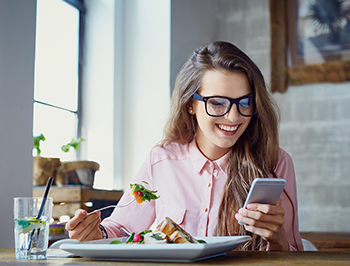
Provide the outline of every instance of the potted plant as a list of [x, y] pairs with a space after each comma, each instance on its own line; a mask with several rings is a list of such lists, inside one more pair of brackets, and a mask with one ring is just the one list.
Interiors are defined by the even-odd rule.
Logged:
[[[99, 170], [100, 166], [97, 162], [85, 160], [78, 160], [76, 161], [71, 161], [61, 162], [61, 166], [57, 170], [56, 179], [56, 183], [58, 186], [63, 185], [82, 185], [92, 187], [93, 185], [95, 172]], [[65, 153], [69, 152], [72, 148], [76, 150], [80, 149], [80, 143], [85, 140], [82, 137], [77, 139], [73, 139], [68, 143], [62, 146], [61, 149]]]
[[33, 185], [38, 186], [42, 186], [46, 184], [50, 176], [55, 178], [56, 174], [57, 174], [57, 170], [61, 165], [61, 163], [60, 158], [55, 158], [45, 157], [39, 156], [41, 155], [41, 151], [40, 146], [41, 142], [46, 140], [45, 135], [41, 134], [37, 136], [33, 136], [34, 146], [33, 150], [36, 154], [33, 158]]

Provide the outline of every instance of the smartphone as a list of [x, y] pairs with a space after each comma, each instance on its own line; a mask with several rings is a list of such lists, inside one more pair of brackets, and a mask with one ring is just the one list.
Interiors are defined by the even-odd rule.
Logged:
[[[250, 203], [273, 204], [271, 205], [276, 205], [282, 193], [286, 183], [286, 180], [281, 178], [256, 178], [253, 182], [248, 194], [245, 202], [243, 208], [245, 208]], [[244, 223], [240, 222], [238, 223], [244, 226]]]

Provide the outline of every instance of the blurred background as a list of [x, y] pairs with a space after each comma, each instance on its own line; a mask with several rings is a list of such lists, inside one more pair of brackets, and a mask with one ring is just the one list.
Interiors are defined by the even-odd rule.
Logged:
[[[271, 74], [270, 56], [271, 48], [270, 6], [268, 0], [88, 0], [81, 1], [44, 0], [0, 0], [0, 173], [1, 224], [3, 228], [13, 228], [12, 214], [13, 196], [32, 196], [33, 136], [43, 132], [47, 139], [41, 144], [42, 156], [59, 157], [63, 160], [85, 159], [100, 163], [100, 170], [96, 172], [94, 187], [101, 189], [126, 189], [153, 146], [161, 139], [163, 127], [168, 115], [171, 93], [177, 73], [194, 49], [216, 40], [223, 40], [232, 42], [249, 55], [262, 71], [269, 87]], [[350, 82], [335, 83], [318, 83], [296, 86], [288, 86], [284, 93], [272, 93], [281, 108], [280, 146], [288, 152], [294, 160], [298, 189], [299, 217], [300, 231], [349, 232], [350, 208], [350, 107]], [[84, 137], [80, 149], [65, 154], [59, 149], [62, 145], [77, 137]], [[1, 247], [13, 247], [13, 230], [0, 230]]]

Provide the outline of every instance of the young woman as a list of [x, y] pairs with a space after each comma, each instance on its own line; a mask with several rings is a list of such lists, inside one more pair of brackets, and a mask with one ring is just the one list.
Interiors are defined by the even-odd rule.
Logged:
[[[147, 229], [154, 223], [158, 225], [167, 215], [193, 236], [252, 235], [252, 240], [242, 249], [255, 250], [302, 250], [302, 244], [298, 228], [297, 199], [294, 169], [291, 157], [278, 146], [278, 113], [274, 102], [268, 92], [261, 72], [248, 56], [231, 43], [223, 42], [215, 42], [209, 45], [196, 50], [179, 72], [172, 98], [172, 107], [170, 117], [165, 127], [165, 136], [161, 143], [150, 152], [148, 157], [135, 178], [134, 183], [148, 182], [147, 189], [158, 190], [159, 199], [141, 204], [132, 204], [125, 208], [116, 208], [113, 213], [100, 224], [99, 214], [86, 216], [86, 211], [78, 210], [73, 218], [66, 225], [70, 237], [83, 241], [103, 238], [107, 234], [110, 238], [122, 236], [122, 229], [131, 232], [139, 232]], [[253, 180], [259, 177], [275, 177], [287, 179], [287, 183], [278, 205], [250, 204], [246, 209], [242, 208]], [[127, 192], [121, 199], [120, 204], [126, 203], [131, 199]], [[238, 220], [247, 224], [243, 226], [238, 224]]]

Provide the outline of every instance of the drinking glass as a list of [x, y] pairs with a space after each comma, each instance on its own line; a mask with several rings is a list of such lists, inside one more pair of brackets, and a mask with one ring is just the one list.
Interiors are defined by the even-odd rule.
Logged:
[[18, 197], [14, 199], [14, 223], [15, 249], [16, 259], [27, 260], [31, 260], [46, 259], [46, 253], [48, 246], [50, 221], [52, 214], [52, 208], [53, 198], [46, 198], [45, 203], [39, 216], [39, 214], [43, 200], [43, 198], [27, 197]]

